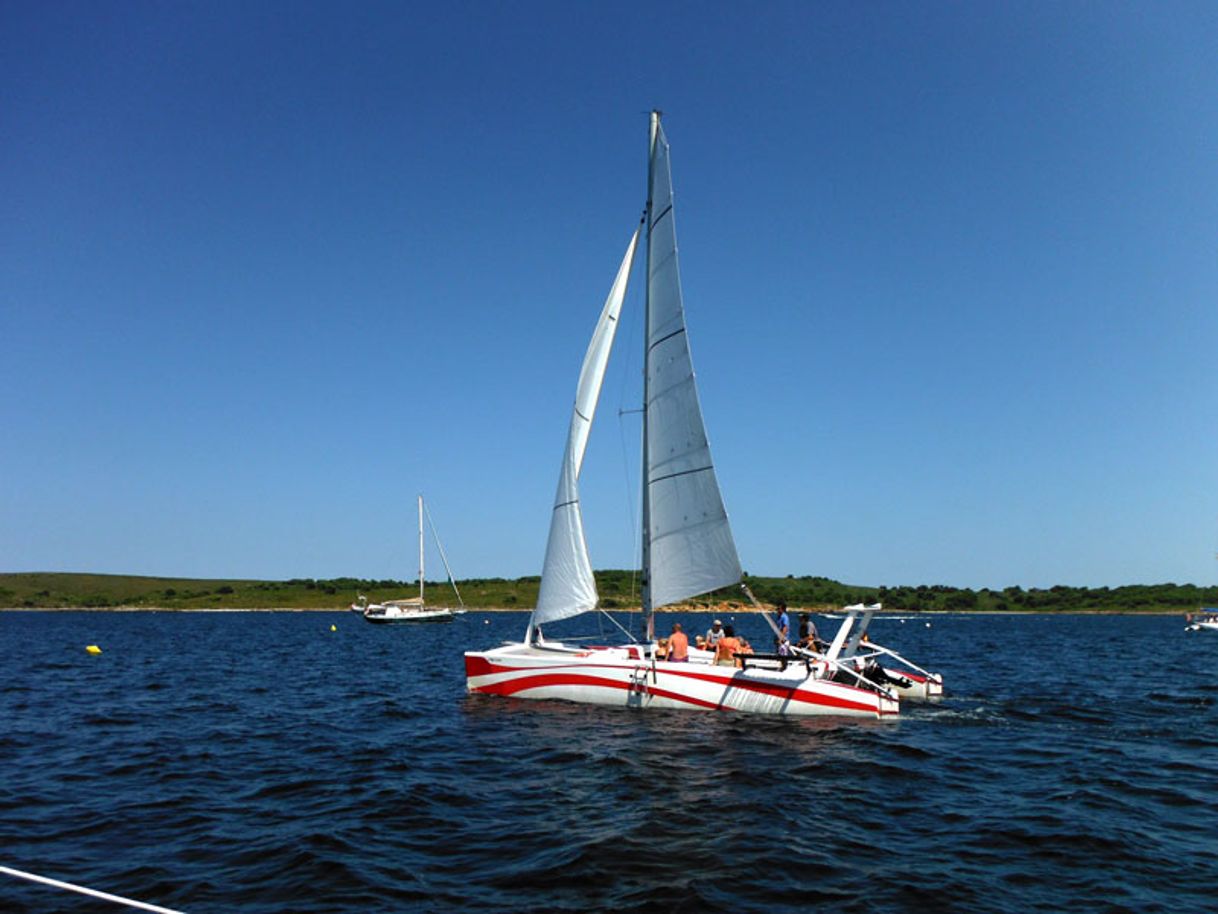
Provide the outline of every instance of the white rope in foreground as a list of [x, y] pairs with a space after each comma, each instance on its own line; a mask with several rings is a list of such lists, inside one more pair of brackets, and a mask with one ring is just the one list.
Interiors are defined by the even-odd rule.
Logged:
[[0, 866], [0, 872], [19, 878], [40, 883], [140, 909], [165, 914], [185, 914], [183, 912], [138, 901], [30, 873], [4, 866]]

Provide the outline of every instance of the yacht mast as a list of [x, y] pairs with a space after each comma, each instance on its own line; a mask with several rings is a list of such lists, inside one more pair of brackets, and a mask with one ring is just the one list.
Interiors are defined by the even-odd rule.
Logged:
[[424, 538], [423, 515], [424, 510], [423, 497], [420, 493], [418, 496], [418, 533], [419, 555], [419, 599], [422, 604], [424, 595]]
[[641, 517], [642, 571], [641, 594], [642, 609], [646, 622], [646, 641], [654, 641], [654, 612], [651, 599], [650, 495], [648, 438], [649, 410], [648, 352], [651, 302], [651, 242], [653, 211], [653, 195], [655, 150], [659, 128], [660, 111], [652, 110], [650, 118], [646, 214], [648, 231], [645, 276], [645, 301], [644, 328], [642, 430], [642, 504]]

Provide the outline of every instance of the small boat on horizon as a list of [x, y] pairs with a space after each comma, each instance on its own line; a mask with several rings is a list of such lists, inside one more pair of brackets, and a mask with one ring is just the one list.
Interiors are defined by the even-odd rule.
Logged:
[[[356, 602], [351, 605], [351, 611], [359, 613], [365, 621], [376, 624], [450, 621], [466, 611], [433, 523], [431, 529], [444, 565], [458, 602], [459, 608], [426, 605], [424, 596], [425, 582], [425, 554], [424, 515], [426, 510], [422, 494], [418, 498], [419, 586], [419, 595], [415, 597], [383, 601], [378, 603], [369, 603], [366, 596], [361, 594]], [[430, 524], [430, 512], [426, 512]]]

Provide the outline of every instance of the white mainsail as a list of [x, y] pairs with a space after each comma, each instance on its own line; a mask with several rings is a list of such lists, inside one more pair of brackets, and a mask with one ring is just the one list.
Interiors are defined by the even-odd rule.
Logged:
[[714, 470], [700, 407], [686, 332], [678, 266], [668, 141], [654, 115], [650, 172], [648, 254], [648, 313], [646, 337], [646, 423], [645, 510], [648, 557], [645, 562], [649, 591], [649, 610], [736, 583], [743, 575]]
[[597, 324], [582, 365], [552, 516], [537, 604], [530, 623], [534, 625], [564, 619], [593, 609], [598, 601], [594, 578], [584, 535], [578, 493], [578, 478], [615, 334], [639, 234], [637, 229], [633, 235]]

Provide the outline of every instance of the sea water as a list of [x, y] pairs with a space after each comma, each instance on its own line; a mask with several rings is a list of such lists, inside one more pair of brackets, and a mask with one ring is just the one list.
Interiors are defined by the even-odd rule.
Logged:
[[[188, 912], [797, 911], [819, 906], [847, 912], [1212, 911], [1218, 908], [1218, 712], [1214, 682], [1218, 633], [1184, 633], [1182, 618], [1157, 616], [934, 616], [873, 622], [873, 637], [946, 676], [948, 697], [929, 705], [905, 702], [898, 721], [764, 718], [682, 711], [637, 711], [466, 695], [461, 653], [522, 635], [525, 615], [472, 612], [449, 624], [371, 626], [349, 613], [0, 612], [0, 863]], [[96, 901], [0, 876], [0, 911], [22, 912], [118, 910]], [[662, 614], [661, 629], [680, 619], [689, 633], [705, 630], [709, 615]], [[768, 642], [758, 617], [740, 616], [736, 625], [759, 646]]]

